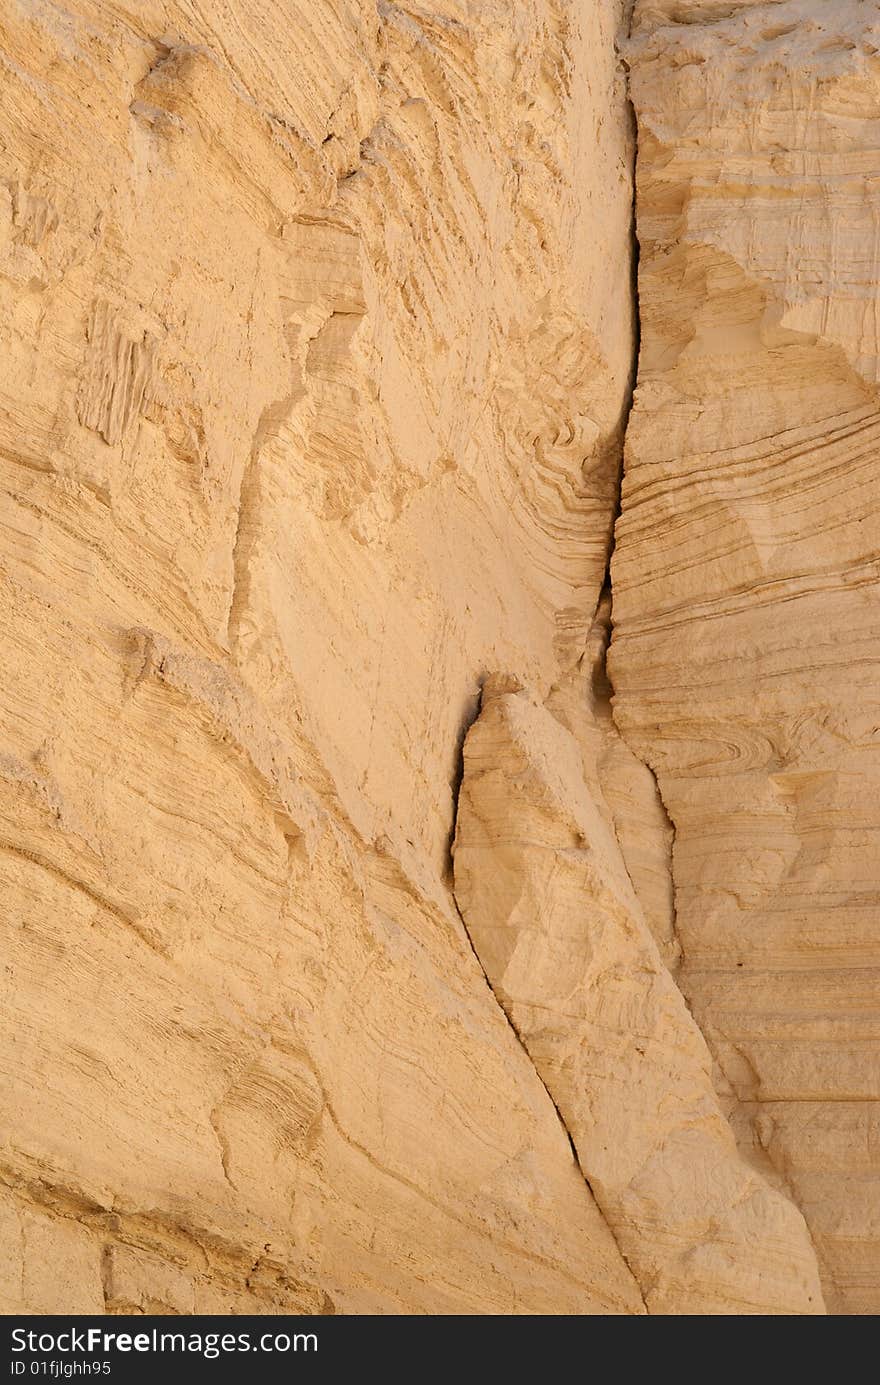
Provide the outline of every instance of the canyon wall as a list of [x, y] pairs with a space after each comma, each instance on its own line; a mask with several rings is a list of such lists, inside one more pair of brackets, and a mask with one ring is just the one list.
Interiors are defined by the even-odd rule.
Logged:
[[877, 378], [879, 41], [874, 7], [850, 0], [823, 23], [818, 0], [759, 5], [598, 0], [319, 0], [74, 0], [36, 5], [0, 0], [0, 335], [0, 645], [0, 949], [0, 1311], [33, 1313], [712, 1314], [875, 1311], [880, 1244], [871, 1168], [876, 877], [872, 814], [871, 448]]

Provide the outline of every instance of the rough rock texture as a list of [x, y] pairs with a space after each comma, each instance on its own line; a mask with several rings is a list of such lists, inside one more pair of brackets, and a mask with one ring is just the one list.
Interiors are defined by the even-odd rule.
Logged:
[[634, 130], [619, 53], [631, 18], [626, 0], [64, 0], [0, 0], [0, 576], [0, 995], [0, 1310], [8, 1312], [811, 1313], [833, 1310], [870, 1309], [880, 1241], [869, 1167], [877, 1034], [868, 1013], [878, 887], [872, 875], [871, 584], [877, 580], [870, 487], [877, 376], [877, 11], [851, 0], [823, 24], [820, 4], [643, 3], [626, 53], [641, 127], [638, 184], [643, 340], [610, 596], [607, 577], [636, 354], [632, 221]]
[[642, 345], [613, 570], [614, 632], [610, 658], [615, 718], [629, 745], [654, 769], [675, 831], [673, 870], [676, 928], [683, 954], [680, 984], [714, 1053], [741, 1143], [798, 1200], [816, 1243], [830, 1312], [880, 1311], [880, 870], [878, 792], [880, 740], [877, 475], [880, 296], [880, 14], [875, 3], [787, 0], [778, 4], [642, 4], [627, 53], [639, 126], [638, 203]]
[[632, 131], [614, 40], [623, 16], [617, 3], [392, 3], [368, 1], [3, 3], [0, 12], [4, 100], [0, 117], [0, 444], [3, 686], [0, 713], [2, 915], [2, 1289], [5, 1310], [96, 1310], [546, 1313], [644, 1312], [641, 1294], [579, 1171], [553, 1105], [485, 982], [451, 898], [447, 862], [462, 737], [487, 667], [515, 666], [544, 690], [580, 656], [606, 566], [633, 349], [630, 240]]
[[801, 1214], [742, 1160], [712, 1085], [710, 1053], [653, 941], [588, 766], [586, 776], [576, 742], [554, 717], [521, 692], [493, 696], [484, 688], [482, 713], [466, 741], [455, 850], [456, 898], [490, 982], [560, 1110], [586, 1176], [643, 1291], [648, 1310], [657, 1313], [806, 1313], [823, 1311], [813, 1248]]

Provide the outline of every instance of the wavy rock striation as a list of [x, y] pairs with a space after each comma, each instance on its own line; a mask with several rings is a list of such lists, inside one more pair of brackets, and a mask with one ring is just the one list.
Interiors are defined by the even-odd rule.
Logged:
[[639, 129], [637, 188], [642, 343], [614, 563], [614, 634], [610, 655], [615, 720], [630, 747], [653, 768], [675, 831], [673, 875], [682, 987], [717, 1060], [717, 1072], [744, 1150], [794, 1196], [806, 1215], [820, 1258], [830, 1312], [876, 1312], [880, 1306], [880, 1164], [878, 1160], [880, 981], [877, 640], [878, 520], [876, 507], [880, 210], [875, 158], [880, 132], [880, 19], [875, 5], [786, 0], [776, 4], [641, 4], [627, 53]]
[[[619, 476], [637, 352], [632, 225], [634, 131], [619, 50], [630, 18], [625, 0], [285, 1], [75, 1], [0, 8], [0, 60], [10, 97], [0, 112], [0, 649], [0, 987], [0, 1310], [7, 1312], [493, 1314], [815, 1313], [832, 1310], [871, 1310], [880, 1245], [871, 1168], [876, 883], [873, 879], [872, 452], [877, 380], [877, 22], [868, 6], [642, 3], [627, 54], [640, 127], [638, 210], [643, 341], [621, 501]], [[619, 507], [612, 604], [607, 566]]]
[[545, 688], [578, 658], [601, 585], [613, 518], [633, 341], [630, 276], [631, 126], [614, 40], [623, 17], [619, 3], [306, 3], [73, 3], [0, 7], [0, 47], [8, 99], [0, 116], [0, 541], [3, 678], [0, 712], [0, 868], [3, 872], [0, 1181], [3, 1310], [107, 1312], [643, 1313], [643, 1299], [579, 1171], [553, 1105], [485, 982], [451, 899], [447, 863], [461, 744], [486, 666], [510, 663]]

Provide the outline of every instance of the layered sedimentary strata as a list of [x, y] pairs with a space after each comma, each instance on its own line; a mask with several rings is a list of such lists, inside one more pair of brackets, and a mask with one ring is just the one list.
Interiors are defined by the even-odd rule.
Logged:
[[678, 979], [712, 1048], [743, 1147], [798, 1200], [813, 1233], [831, 1311], [874, 1312], [880, 1307], [880, 1166], [878, 1162], [880, 901], [878, 837], [878, 552], [877, 484], [880, 209], [880, 19], [875, 5], [787, 0], [777, 4], [638, 5], [628, 58], [639, 129], [637, 204], [642, 345], [613, 568], [614, 630], [610, 660], [615, 719], [627, 742], [654, 770], [675, 831], [673, 874], [676, 927], [684, 958]]
[[[880, 1244], [871, 1171], [874, 937], [871, 469], [877, 381], [877, 20], [868, 5], [657, 3], [637, 7], [633, 40], [625, 0], [435, 1], [0, 3], [0, 488], [0, 950], [0, 1309], [7, 1312], [819, 1313], [871, 1309]], [[619, 476], [637, 352], [632, 223], [634, 135], [621, 44], [639, 120], [638, 221], [643, 340], [621, 499]], [[612, 591], [607, 567], [619, 505]]]
[[580, 1173], [554, 1107], [487, 985], [450, 896], [447, 861], [461, 744], [487, 666], [516, 666], [544, 689], [578, 658], [601, 586], [613, 516], [633, 342], [630, 229], [632, 132], [616, 45], [621, 4], [313, 3], [74, 2], [0, 7], [4, 99], [0, 116], [0, 439], [2, 934], [2, 1308], [8, 1311], [643, 1313], [642, 1295]]

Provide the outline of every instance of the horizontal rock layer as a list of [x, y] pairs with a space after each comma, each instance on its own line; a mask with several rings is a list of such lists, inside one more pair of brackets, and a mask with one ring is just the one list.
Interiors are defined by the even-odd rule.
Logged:
[[796, 1198], [812, 1228], [831, 1312], [876, 1312], [880, 1306], [880, 1165], [877, 1155], [880, 949], [878, 818], [878, 551], [877, 482], [880, 201], [875, 162], [880, 132], [880, 19], [875, 5], [786, 0], [777, 4], [640, 4], [627, 56], [639, 126], [637, 188], [642, 344], [613, 570], [615, 627], [610, 659], [616, 721], [630, 747], [653, 768], [675, 831], [673, 875], [677, 932], [684, 956], [679, 981], [714, 1052], [743, 1149]]

